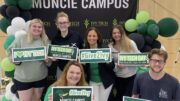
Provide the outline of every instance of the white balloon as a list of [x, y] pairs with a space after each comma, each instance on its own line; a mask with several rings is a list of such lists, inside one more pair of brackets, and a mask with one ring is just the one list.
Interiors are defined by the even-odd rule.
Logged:
[[23, 35], [27, 34], [27, 32], [23, 30], [18, 30], [20, 31], [16, 31], [15, 34], [15, 38], [18, 38], [22, 36]]
[[12, 98], [12, 101], [19, 101], [19, 100], [16, 96], [15, 94]]
[[23, 18], [19, 17], [17, 17], [13, 18], [13, 20], [11, 22], [11, 24], [12, 26], [17, 28], [18, 29], [22, 30], [25, 26], [25, 20]]
[[12, 26], [8, 26], [6, 30], [8, 37], [10, 35], [14, 35], [16, 31], [20, 30]]
[[9, 100], [11, 100], [14, 95], [11, 91], [11, 88], [14, 83], [12, 82], [11, 82], [6, 86], [6, 90], [5, 97]]
[[30, 20], [26, 22], [24, 29], [26, 32], [28, 31], [31, 20]]

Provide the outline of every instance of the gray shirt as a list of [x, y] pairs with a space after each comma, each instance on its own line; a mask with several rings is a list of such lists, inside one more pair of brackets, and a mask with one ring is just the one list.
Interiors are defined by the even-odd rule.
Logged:
[[154, 101], [180, 101], [180, 86], [179, 82], [175, 78], [170, 75], [166, 73], [160, 80], [153, 80], [150, 76], [148, 72], [141, 74], [136, 77], [134, 84], [133, 91], [133, 95], [139, 95], [140, 98], [146, 99]]
[[[32, 82], [41, 80], [47, 77], [48, 70], [47, 69], [46, 62], [45, 64], [44, 60], [38, 60], [36, 61], [32, 61], [22, 62], [20, 65], [16, 65], [15, 69], [14, 78], [19, 81], [22, 82]], [[41, 39], [33, 39], [32, 43], [28, 43], [27, 40], [27, 35], [23, 35], [23, 36], [16, 38], [14, 42], [13, 42], [9, 48], [9, 56], [11, 56], [11, 48], [21, 48], [32, 47], [36, 47], [45, 46], [42, 41]]]
[[137, 47], [134, 41], [133, 40], [129, 41], [131, 42], [133, 48], [131, 52], [127, 52], [122, 50], [120, 50], [120, 52], [113, 47], [112, 43], [111, 42], [108, 46], [110, 47], [108, 48], [111, 48], [112, 53], [112, 57], [116, 65], [115, 66], [114, 71], [117, 77], [127, 78], [132, 76], [136, 74], [137, 67], [135, 66], [127, 67], [129, 66], [123, 67], [125, 68], [120, 69], [117, 67], [118, 59], [118, 53], [140, 53], [140, 52]]

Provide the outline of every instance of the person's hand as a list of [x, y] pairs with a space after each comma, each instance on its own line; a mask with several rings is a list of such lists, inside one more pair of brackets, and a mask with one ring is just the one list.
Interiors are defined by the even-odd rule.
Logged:
[[48, 101], [53, 101], [52, 96], [52, 94], [49, 94], [48, 97]]
[[126, 67], [122, 64], [117, 64], [117, 67], [120, 69], [122, 69]]
[[49, 60], [48, 59], [48, 58], [45, 58], [44, 60], [47, 64]]
[[52, 61], [56, 61], [57, 59], [54, 57], [50, 58]]

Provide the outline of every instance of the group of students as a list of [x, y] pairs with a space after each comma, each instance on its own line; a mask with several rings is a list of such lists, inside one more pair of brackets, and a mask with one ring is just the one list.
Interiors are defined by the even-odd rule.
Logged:
[[[77, 61], [71, 61], [63, 60], [52, 58], [47, 58], [43, 61], [41, 60], [37, 61], [19, 62], [13, 62], [16, 66], [13, 81], [14, 82], [13, 89], [15, 91], [17, 91], [20, 101], [40, 101], [41, 96], [44, 88], [46, 84], [46, 78], [48, 74], [48, 69], [46, 68], [54, 63], [62, 72], [55, 83], [53, 83], [48, 89], [44, 98], [44, 101], [52, 101], [51, 88], [55, 86], [93, 86], [93, 91], [94, 101], [122, 101], [122, 96], [130, 96], [147, 99], [154, 101], [180, 101], [180, 87], [178, 80], [163, 71], [163, 69], [167, 59], [167, 52], [163, 50], [159, 49], [153, 49], [149, 54], [149, 63], [150, 71], [141, 75], [136, 76], [136, 67], [134, 66], [128, 67], [117, 63], [118, 59], [118, 53], [140, 53], [136, 45], [132, 40], [127, 37], [125, 32], [122, 26], [118, 25], [113, 26], [111, 32], [112, 42], [108, 45], [103, 45], [102, 40], [101, 33], [94, 27], [87, 28], [84, 40], [81, 35], [69, 29], [70, 25], [69, 18], [67, 14], [63, 12], [58, 12], [56, 19], [56, 26], [58, 30], [56, 35], [50, 42], [47, 37], [44, 29], [43, 22], [39, 19], [33, 19], [31, 20], [27, 34], [15, 39], [15, 41], [10, 45], [9, 50], [9, 55], [11, 58], [11, 48], [19, 48], [32, 47], [47, 46], [49, 43], [55, 45], [60, 45], [66, 47], [73, 47], [89, 49], [98, 48], [111, 48], [113, 61], [109, 63], [87, 63], [82, 65]], [[114, 99], [109, 98], [110, 93], [112, 90], [112, 88], [116, 88], [116, 95]]]

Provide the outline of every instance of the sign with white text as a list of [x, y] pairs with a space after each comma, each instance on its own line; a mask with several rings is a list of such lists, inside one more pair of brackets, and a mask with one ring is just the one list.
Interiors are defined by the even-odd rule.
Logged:
[[123, 96], [123, 101], [152, 101], [150, 100], [142, 99], [129, 97], [127, 96]]
[[80, 63], [100, 63], [111, 62], [112, 58], [111, 60], [111, 49], [109, 48], [100, 48], [96, 49], [80, 49], [79, 54], [80, 55], [79, 57], [80, 59], [79, 58]]
[[28, 61], [43, 60], [46, 58], [46, 47], [34, 47], [36, 48], [32, 47], [34, 48], [12, 48], [12, 56], [13, 62], [19, 62]]
[[130, 54], [120, 54], [119, 52], [118, 57], [118, 64], [124, 64], [126, 66], [142, 66], [147, 65], [149, 61], [148, 60], [148, 54], [144, 53]]
[[93, 101], [92, 99], [93, 95], [92, 97], [93, 92], [93, 88], [90, 86], [72, 86], [74, 87], [69, 86], [66, 86], [62, 87], [53, 87], [52, 89], [53, 101]]
[[48, 57], [54, 57], [58, 59], [69, 60], [77, 60], [78, 50], [78, 48], [72, 47], [65, 47], [58, 45], [48, 45]]

